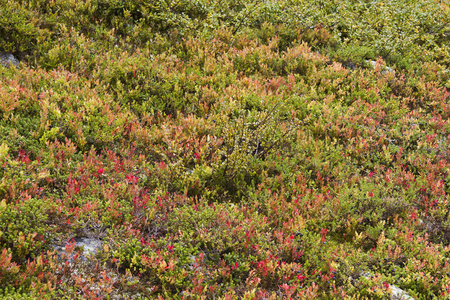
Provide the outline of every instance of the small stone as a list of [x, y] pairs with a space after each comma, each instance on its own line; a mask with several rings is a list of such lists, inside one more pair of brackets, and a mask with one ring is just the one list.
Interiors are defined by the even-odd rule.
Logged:
[[[409, 296], [407, 292], [392, 284], [388, 284], [389, 288], [392, 294], [391, 296], [389, 293], [389, 298], [392, 300], [414, 300], [414, 298], [410, 296]], [[369, 279], [374, 275], [369, 272], [360, 271], [360, 275], [368, 279]]]
[[375, 69], [378, 65], [379, 66], [383, 69], [381, 72], [382, 75], [389, 74], [395, 74], [394, 70], [393, 69], [386, 66], [384, 67], [377, 62], [378, 61], [370, 60], [366, 60], [366, 63], [370, 63]]
[[3, 66], [8, 68], [11, 66], [9, 65], [14, 65], [16, 67], [20, 66], [19, 65], [19, 61], [10, 53], [4, 52], [0, 52], [0, 62], [2, 65]]

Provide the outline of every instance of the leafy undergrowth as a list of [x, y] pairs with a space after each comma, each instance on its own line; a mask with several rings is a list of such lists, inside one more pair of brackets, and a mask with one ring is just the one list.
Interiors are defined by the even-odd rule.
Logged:
[[[0, 294], [7, 299], [314, 299], [387, 299], [394, 284], [416, 299], [450, 299], [450, 123], [449, 74], [450, 10], [444, 1], [425, 0], [365, 1], [212, 1], [0, 0], [0, 51], [11, 52], [22, 61], [19, 67], [0, 67]], [[95, 238], [103, 245], [88, 259], [74, 241], [80, 238]], [[54, 245], [66, 245], [62, 252]]]

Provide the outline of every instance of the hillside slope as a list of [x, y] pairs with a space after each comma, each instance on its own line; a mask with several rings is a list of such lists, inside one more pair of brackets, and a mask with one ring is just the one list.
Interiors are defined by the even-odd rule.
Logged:
[[335, 0], [226, 1], [66, 0], [0, 0], [0, 182], [0, 296], [12, 299], [387, 299], [401, 291], [416, 299], [450, 299], [450, 170], [450, 9], [442, 0], [353, 1]]

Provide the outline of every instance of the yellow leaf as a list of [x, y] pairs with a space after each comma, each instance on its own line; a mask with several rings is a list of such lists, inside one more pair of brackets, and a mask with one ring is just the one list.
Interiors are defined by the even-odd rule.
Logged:
[[361, 240], [363, 237], [363, 232], [359, 233], [356, 231], [355, 232], [355, 237], [357, 242], [361, 241]]
[[132, 264], [137, 264], [137, 253], [135, 252], [133, 257], [131, 261], [132, 261]]
[[383, 245], [385, 241], [385, 235], [383, 230], [381, 234], [379, 237], [378, 241], [378, 245]]
[[164, 270], [166, 269], [167, 265], [167, 263], [163, 260], [160, 264], [161, 269]]
[[8, 145], [4, 142], [0, 145], [0, 161], [2, 161], [7, 157], [9, 149]]

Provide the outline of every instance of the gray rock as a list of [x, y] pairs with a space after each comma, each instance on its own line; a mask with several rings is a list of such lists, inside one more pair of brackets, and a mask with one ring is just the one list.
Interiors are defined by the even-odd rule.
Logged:
[[384, 67], [377, 62], [378, 61], [370, 60], [366, 60], [366, 63], [370, 63], [374, 68], [378, 66], [382, 67], [381, 75], [390, 74], [395, 74], [395, 71], [393, 69], [386, 66], [383, 68]]
[[392, 291], [392, 295], [391, 299], [394, 300], [413, 300], [415, 299], [410, 296], [403, 290], [394, 285], [393, 285], [388, 286], [390, 287]]
[[[75, 244], [74, 248], [81, 248], [84, 250], [83, 251], [80, 255], [80, 259], [85, 260], [87, 256], [91, 255], [95, 255], [100, 248], [101, 248], [103, 244], [101, 240], [92, 238], [75, 238]], [[65, 245], [52, 245], [54, 249], [55, 250], [56, 250], [59, 258], [63, 257], [65, 253]], [[73, 256], [77, 253], [76, 252], [75, 250], [70, 256], [70, 260], [72, 260]]]
[[79, 238], [75, 239], [76, 243], [75, 242], [76, 247], [83, 247], [83, 255], [94, 254], [101, 248], [102, 244], [103, 244], [101, 240], [92, 238]]
[[20, 63], [11, 53], [4, 52], [0, 52], [0, 62], [2, 65], [3, 66], [8, 68], [12, 65], [16, 67], [18, 67]]
[[[390, 299], [393, 300], [414, 300], [414, 298], [410, 296], [409, 296], [407, 292], [392, 284], [389, 284], [388, 282], [389, 288], [391, 291], [391, 295]], [[366, 278], [370, 278], [373, 274], [372, 274], [369, 272], [367, 272], [361, 271], [360, 275]]]

